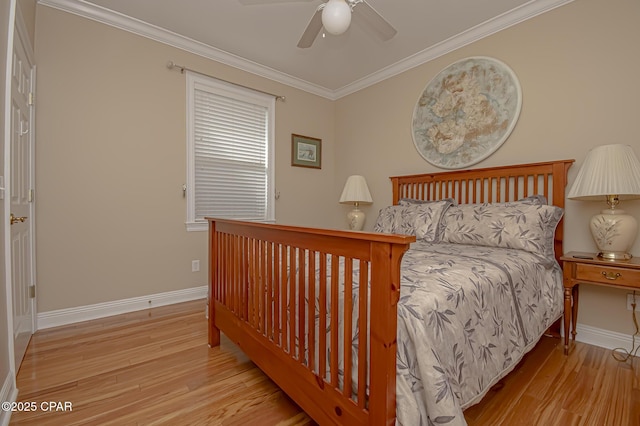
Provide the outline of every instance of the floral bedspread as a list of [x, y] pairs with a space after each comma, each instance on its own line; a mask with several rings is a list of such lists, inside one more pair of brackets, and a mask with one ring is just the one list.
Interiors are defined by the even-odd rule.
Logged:
[[398, 309], [397, 398], [397, 421], [403, 425], [466, 425], [462, 410], [479, 401], [494, 384], [512, 370], [521, 359], [535, 344], [546, 330], [562, 313], [562, 273], [558, 263], [521, 250], [450, 244], [436, 244], [416, 242], [402, 259], [401, 297]]

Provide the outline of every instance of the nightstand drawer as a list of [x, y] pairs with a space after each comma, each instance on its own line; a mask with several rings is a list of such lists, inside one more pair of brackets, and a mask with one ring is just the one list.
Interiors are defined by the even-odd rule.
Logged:
[[576, 264], [576, 279], [611, 285], [633, 287], [640, 288], [640, 270], [636, 270], [598, 265], [582, 264]]

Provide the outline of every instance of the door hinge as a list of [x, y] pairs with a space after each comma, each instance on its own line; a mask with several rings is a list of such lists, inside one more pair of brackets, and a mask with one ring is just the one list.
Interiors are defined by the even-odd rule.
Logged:
[[35, 298], [36, 296], [36, 289], [35, 285], [31, 285], [30, 287], [29, 285], [29, 298]]
[[30, 189], [28, 195], [28, 202], [31, 203], [34, 201], [34, 190], [32, 189]]
[[29, 92], [28, 97], [28, 105], [33, 106], [35, 103], [35, 94], [33, 92]]

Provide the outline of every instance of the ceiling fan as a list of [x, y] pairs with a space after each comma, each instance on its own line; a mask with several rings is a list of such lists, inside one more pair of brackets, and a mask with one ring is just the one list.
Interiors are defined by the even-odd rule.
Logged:
[[387, 21], [372, 7], [364, 0], [330, 0], [319, 5], [307, 26], [297, 45], [300, 48], [307, 48], [311, 46], [323, 27], [329, 33], [335, 35], [343, 34], [349, 27], [351, 22], [351, 13], [357, 13], [361, 17], [380, 35], [383, 40], [390, 40], [398, 31]]
[[[334, 35], [339, 35], [344, 33], [350, 26], [352, 13], [356, 13], [374, 30], [378, 33], [383, 40], [388, 40], [395, 36], [397, 30], [387, 21], [365, 0], [328, 0], [318, 6], [314, 14], [308, 24], [297, 45], [300, 48], [307, 48], [311, 46], [324, 26], [325, 31]], [[253, 5], [273, 3], [286, 3], [310, 1], [311, 0], [239, 0], [240, 3], [246, 5]]]

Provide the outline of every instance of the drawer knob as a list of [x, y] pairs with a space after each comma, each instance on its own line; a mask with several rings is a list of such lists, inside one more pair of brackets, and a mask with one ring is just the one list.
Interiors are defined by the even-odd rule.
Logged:
[[616, 273], [603, 271], [601, 272], [605, 279], [611, 280], [615, 280], [620, 277], [621, 277], [621, 275], [620, 273]]

